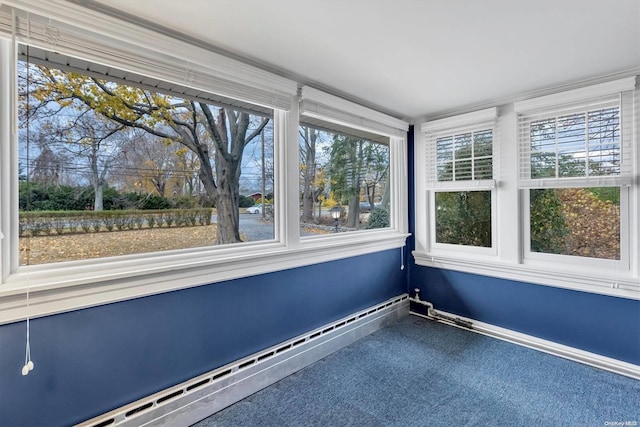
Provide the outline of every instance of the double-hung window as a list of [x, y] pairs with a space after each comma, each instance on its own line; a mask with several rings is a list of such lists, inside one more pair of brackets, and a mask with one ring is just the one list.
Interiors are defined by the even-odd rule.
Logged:
[[490, 254], [495, 254], [496, 212], [495, 182], [496, 136], [495, 124], [497, 111], [494, 108], [451, 118], [424, 123], [420, 129], [426, 134], [426, 190], [428, 191], [429, 243], [431, 250], [451, 250]]
[[496, 121], [496, 108], [423, 123], [415, 137], [416, 227], [416, 249], [413, 253], [417, 264], [584, 291], [636, 298], [639, 292], [640, 248], [637, 240], [640, 211], [638, 119], [639, 100], [635, 77], [622, 79], [502, 105]]
[[517, 103], [519, 138], [519, 187], [522, 191], [523, 206], [524, 258], [527, 263], [553, 262], [589, 266], [598, 265], [628, 272], [630, 265], [629, 259], [631, 216], [630, 203], [633, 184], [633, 80], [628, 79], [562, 95], [562, 101], [557, 95]]

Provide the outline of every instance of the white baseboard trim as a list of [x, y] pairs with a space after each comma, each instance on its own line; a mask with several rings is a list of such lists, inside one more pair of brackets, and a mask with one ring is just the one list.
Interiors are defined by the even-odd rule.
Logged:
[[460, 328], [492, 337], [574, 361], [611, 372], [640, 380], [640, 366], [597, 354], [518, 332], [439, 310], [434, 310], [434, 312], [472, 324], [470, 329], [463, 326], [411, 311], [410, 314], [436, 321]]
[[80, 427], [133, 426], [189, 426], [314, 363], [336, 351], [409, 314], [409, 302], [407, 293], [372, 307], [352, 314], [339, 320], [189, 380], [79, 424]]

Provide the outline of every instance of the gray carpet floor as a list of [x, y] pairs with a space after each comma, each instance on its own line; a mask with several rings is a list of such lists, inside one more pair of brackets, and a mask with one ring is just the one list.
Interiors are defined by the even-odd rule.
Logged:
[[413, 316], [408, 316], [196, 424], [197, 427], [245, 426], [249, 427], [312, 426], [578, 426], [640, 426], [640, 381], [601, 370], [492, 338]]

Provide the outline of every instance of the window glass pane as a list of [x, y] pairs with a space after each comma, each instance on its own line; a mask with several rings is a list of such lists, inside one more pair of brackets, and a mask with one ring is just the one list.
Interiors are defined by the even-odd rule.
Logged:
[[472, 162], [471, 158], [466, 160], [461, 160], [454, 162], [454, 171], [455, 181], [467, 181], [472, 180]]
[[536, 189], [530, 190], [530, 223], [531, 251], [536, 252], [618, 260], [620, 256], [620, 189], [616, 187], [600, 187], [598, 188]]
[[[301, 236], [308, 236], [338, 232], [390, 227], [389, 215], [390, 191], [389, 180], [389, 142], [374, 141], [365, 137], [353, 135], [323, 127], [304, 125], [299, 128], [300, 160], [300, 196]], [[340, 215], [337, 221], [332, 217], [331, 208], [340, 208]]]
[[531, 122], [531, 178], [544, 178], [556, 176], [556, 158], [555, 135], [555, 119], [547, 119]]
[[471, 159], [473, 156], [471, 145], [471, 133], [466, 134], [456, 135], [454, 139], [454, 153], [456, 159]]
[[531, 178], [539, 178], [586, 177], [592, 175], [620, 175], [620, 117], [619, 108], [615, 107], [568, 115], [540, 120], [532, 121], [530, 126], [531, 168]]
[[492, 247], [491, 191], [459, 191], [455, 192], [435, 192], [435, 210], [436, 242], [442, 243], [483, 247]]
[[585, 114], [577, 114], [558, 118], [557, 126], [558, 174], [561, 177], [573, 177], [585, 175], [584, 161], [585, 145]]
[[492, 157], [492, 131], [488, 130], [486, 131], [476, 132], [474, 135], [474, 157], [478, 158], [481, 157]]
[[270, 115], [260, 116], [225, 105], [214, 105], [75, 73], [19, 62], [20, 112], [19, 156], [20, 182], [20, 265], [38, 264], [225, 244], [274, 238], [271, 205], [267, 205], [265, 219], [244, 213], [246, 207], [255, 203], [263, 194], [269, 203], [273, 193], [273, 121]]
[[610, 108], [601, 110], [590, 112], [588, 116], [589, 128], [589, 154], [588, 158], [589, 170], [589, 174], [598, 176], [603, 175], [620, 175], [620, 116], [618, 108]]
[[492, 157], [486, 157], [484, 158], [480, 158], [475, 160], [474, 165], [474, 178], [478, 180], [492, 179]]
[[444, 138], [438, 138], [436, 141], [437, 169], [437, 181], [453, 181], [453, 155], [454, 151], [453, 146], [453, 137], [446, 137]]
[[436, 140], [437, 180], [441, 182], [446, 181], [466, 181], [486, 179], [492, 179], [492, 154], [493, 134], [492, 130], [482, 130], [484, 131], [473, 132], [438, 138]]

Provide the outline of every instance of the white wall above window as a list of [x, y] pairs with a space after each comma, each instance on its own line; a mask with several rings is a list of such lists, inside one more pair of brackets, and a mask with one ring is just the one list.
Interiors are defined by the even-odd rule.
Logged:
[[387, 136], [405, 138], [409, 124], [406, 122], [332, 95], [304, 85], [301, 90], [300, 114], [303, 116], [314, 117], [330, 122]]
[[292, 95], [296, 94], [297, 84], [293, 81], [218, 54], [124, 22], [102, 14], [88, 11], [84, 8], [69, 2], [48, 1], [23, 2], [25, 1], [4, 2], [0, 10], [0, 34], [8, 38], [14, 36], [19, 42], [54, 52], [50, 56], [51, 62], [64, 62], [64, 55], [180, 85], [195, 88], [240, 100], [280, 109], [290, 109]]

